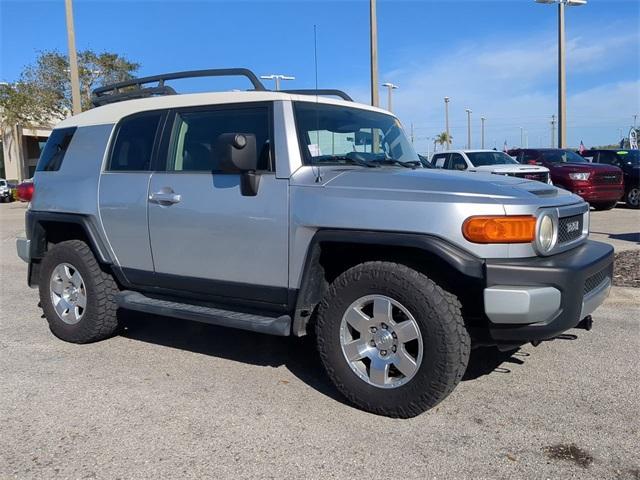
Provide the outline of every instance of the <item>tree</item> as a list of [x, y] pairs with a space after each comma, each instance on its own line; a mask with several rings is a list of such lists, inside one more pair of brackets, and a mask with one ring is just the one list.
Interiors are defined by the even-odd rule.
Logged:
[[453, 137], [446, 132], [441, 132], [436, 138], [436, 142], [441, 146], [445, 144], [451, 144], [453, 140]]
[[[18, 124], [29, 126], [48, 123], [68, 116], [72, 110], [71, 90], [69, 74], [69, 66], [67, 57], [55, 51], [46, 51], [40, 53], [34, 64], [27, 66], [22, 73], [18, 81], [14, 83], [0, 85], [0, 123], [6, 126]], [[95, 87], [133, 78], [133, 74], [139, 69], [139, 64], [132, 62], [117, 54], [108, 52], [98, 53], [88, 50], [78, 52], [79, 73], [81, 90], [81, 102], [83, 110], [91, 108], [91, 92]]]

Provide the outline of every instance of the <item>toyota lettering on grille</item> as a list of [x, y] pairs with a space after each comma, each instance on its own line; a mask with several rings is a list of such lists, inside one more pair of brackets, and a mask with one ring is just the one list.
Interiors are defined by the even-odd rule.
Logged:
[[575, 231], [579, 230], [579, 221], [575, 220], [577, 221], [568, 222], [566, 225], [566, 229], [567, 233], [571, 233]]

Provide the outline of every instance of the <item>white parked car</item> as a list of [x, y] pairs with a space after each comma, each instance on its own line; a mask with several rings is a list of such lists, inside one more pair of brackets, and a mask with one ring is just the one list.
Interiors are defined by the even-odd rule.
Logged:
[[444, 169], [488, 173], [524, 178], [530, 180], [535, 180], [551, 184], [549, 169], [541, 166], [520, 164], [514, 159], [505, 153], [493, 150], [451, 150], [434, 154], [431, 162], [434, 167]]

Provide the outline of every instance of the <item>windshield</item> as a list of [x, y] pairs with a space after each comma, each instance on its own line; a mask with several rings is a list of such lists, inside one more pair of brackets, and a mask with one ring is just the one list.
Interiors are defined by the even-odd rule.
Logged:
[[308, 102], [295, 102], [294, 106], [299, 139], [302, 146], [304, 163], [308, 165], [329, 164], [354, 164], [366, 166], [378, 166], [382, 164], [400, 164], [414, 168], [421, 166], [420, 160], [404, 133], [398, 120], [391, 115], [355, 108]]
[[572, 151], [568, 150], [550, 150], [548, 151], [542, 151], [542, 156], [544, 161], [552, 163], [589, 163], [586, 159]]
[[640, 165], [640, 150], [629, 150], [627, 151], [616, 151], [616, 155], [620, 162], [636, 166]]
[[494, 152], [465, 152], [468, 158], [475, 167], [494, 165], [510, 165], [517, 164], [519, 163], [503, 152], [492, 151]]

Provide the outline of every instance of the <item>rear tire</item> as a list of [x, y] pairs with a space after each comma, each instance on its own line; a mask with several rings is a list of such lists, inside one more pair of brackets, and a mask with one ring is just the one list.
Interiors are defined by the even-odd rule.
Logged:
[[[455, 296], [443, 290], [426, 276], [404, 265], [388, 262], [367, 262], [354, 267], [341, 274], [330, 286], [318, 310], [316, 331], [318, 348], [322, 362], [329, 377], [339, 391], [351, 402], [362, 409], [377, 414], [400, 418], [413, 417], [435, 406], [450, 394], [461, 379], [466, 369], [470, 351], [470, 338], [461, 315], [459, 302]], [[389, 321], [379, 322], [384, 316], [378, 312], [390, 312]], [[380, 365], [388, 365], [384, 371], [380, 374]], [[350, 348], [353, 344], [357, 349], [354, 356]], [[362, 320], [359, 330], [352, 328]], [[376, 306], [377, 300], [381, 306], [389, 304], [384, 308]], [[396, 340], [389, 348], [392, 337]]]
[[634, 187], [629, 190], [626, 195], [626, 204], [628, 208], [636, 209], [640, 208], [640, 187]]
[[599, 203], [592, 203], [591, 206], [597, 211], [603, 211], [612, 209], [617, 206], [618, 201], [613, 201], [615, 202]]
[[39, 285], [40, 301], [51, 331], [57, 337], [65, 341], [75, 343], [90, 343], [112, 336], [118, 328], [116, 296], [118, 289], [117, 284], [111, 275], [102, 270], [88, 245], [81, 240], [70, 240], [54, 245], [47, 253], [42, 261]]

